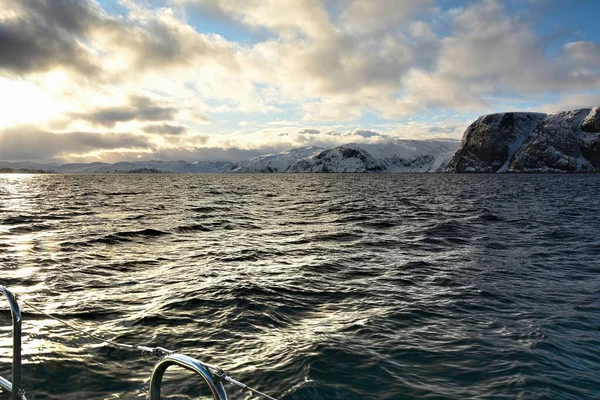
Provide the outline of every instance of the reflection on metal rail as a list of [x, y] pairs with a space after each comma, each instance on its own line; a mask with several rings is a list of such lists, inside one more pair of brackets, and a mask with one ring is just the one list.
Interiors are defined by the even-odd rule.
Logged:
[[0, 377], [0, 387], [11, 393], [11, 400], [25, 400], [25, 396], [21, 388], [21, 329], [22, 321], [21, 312], [16, 298], [9, 290], [2, 286], [0, 286], [0, 291], [7, 299], [11, 310], [12, 318], [13, 349], [12, 372], [12, 382], [4, 378]]

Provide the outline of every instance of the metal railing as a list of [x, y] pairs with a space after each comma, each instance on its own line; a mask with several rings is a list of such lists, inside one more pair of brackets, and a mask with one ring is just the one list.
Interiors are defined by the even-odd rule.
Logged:
[[227, 395], [221, 381], [208, 369], [206, 365], [195, 359], [181, 354], [170, 354], [158, 361], [153, 370], [150, 380], [149, 386], [150, 396], [150, 400], [161, 400], [161, 385], [164, 374], [170, 366], [179, 366], [196, 373], [201, 376], [209, 387], [215, 400], [227, 400]]
[[12, 318], [13, 353], [12, 368], [12, 381], [8, 381], [7, 379], [0, 377], [0, 387], [11, 393], [11, 400], [26, 400], [24, 393], [21, 387], [21, 349], [22, 327], [22, 318], [20, 309], [15, 295], [3, 286], [0, 286], [0, 291], [7, 299], [11, 310]]
[[[44, 311], [25, 300], [21, 299], [23, 303], [40, 313], [69, 327], [74, 331], [98, 341], [106, 345], [129, 350], [137, 350], [160, 357], [152, 372], [149, 386], [150, 400], [161, 400], [161, 386], [164, 375], [167, 369], [172, 366], [179, 366], [196, 373], [201, 376], [210, 389], [214, 400], [228, 400], [228, 398], [222, 382], [226, 382], [270, 400], [276, 399], [228, 376], [221, 368], [175, 352], [159, 347], [152, 348], [145, 346], [125, 344], [110, 340], [103, 339], [98, 336], [73, 325], [66, 321]], [[21, 386], [21, 360], [22, 318], [20, 309], [16, 296], [5, 287], [0, 285], [0, 291], [7, 299], [10, 306], [12, 317], [13, 349], [12, 372], [12, 382], [0, 376], [0, 388], [11, 393], [11, 400], [26, 400], [24, 392]]]

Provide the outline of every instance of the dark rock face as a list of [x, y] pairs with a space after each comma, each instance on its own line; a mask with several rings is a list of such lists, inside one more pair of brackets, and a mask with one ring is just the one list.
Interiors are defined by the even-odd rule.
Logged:
[[590, 133], [600, 133], [600, 107], [594, 107], [584, 120], [581, 126], [582, 131]]
[[507, 113], [503, 114], [492, 114], [481, 117], [467, 128], [462, 140], [460, 148], [454, 157], [450, 164], [455, 167], [457, 172], [468, 172], [472, 171], [483, 172], [496, 172], [505, 164], [507, 159], [511, 156], [511, 144], [518, 143], [520, 139], [531, 131], [541, 119], [544, 114], [522, 113]]
[[596, 139], [582, 145], [581, 145], [580, 149], [581, 153], [585, 158], [593, 167], [595, 171], [600, 171], [600, 136], [596, 138]]
[[593, 172], [600, 171], [600, 114], [598, 107], [583, 109], [552, 114], [526, 113], [513, 113], [493, 114], [481, 117], [468, 127], [464, 134], [461, 146], [449, 164], [448, 170], [458, 172]]
[[579, 137], [574, 130], [578, 126], [577, 122], [587, 115], [587, 110], [577, 110], [577, 111], [558, 113], [541, 121], [531, 134], [528, 142], [516, 156], [511, 165], [512, 170], [519, 171], [534, 170], [538, 171], [551, 170], [571, 172], [575, 172], [579, 170], [578, 160], [581, 155], [579, 148]]

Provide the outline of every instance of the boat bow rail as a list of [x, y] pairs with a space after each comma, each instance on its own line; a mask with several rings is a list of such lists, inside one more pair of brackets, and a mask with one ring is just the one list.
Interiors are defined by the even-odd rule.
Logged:
[[21, 386], [21, 349], [22, 327], [22, 320], [21, 311], [15, 295], [6, 288], [0, 285], [0, 292], [8, 301], [10, 307], [12, 318], [13, 353], [12, 364], [12, 382], [0, 376], [0, 387], [6, 391], [11, 393], [11, 400], [25, 400], [25, 396]]
[[209, 387], [215, 400], [227, 400], [227, 395], [221, 381], [209, 370], [208, 366], [193, 358], [179, 354], [170, 354], [161, 359], [155, 366], [152, 373], [149, 386], [150, 396], [150, 400], [161, 400], [161, 385], [164, 374], [170, 366], [179, 366], [196, 373], [201, 376]]

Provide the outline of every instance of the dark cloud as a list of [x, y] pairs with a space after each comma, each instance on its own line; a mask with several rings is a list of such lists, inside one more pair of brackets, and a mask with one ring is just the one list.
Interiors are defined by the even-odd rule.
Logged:
[[94, 150], [131, 149], [139, 148], [144, 149], [151, 147], [148, 139], [141, 136], [124, 133], [110, 133], [106, 134], [86, 132], [74, 132], [59, 134], [41, 130], [37, 127], [26, 125], [21, 125], [0, 131], [0, 159], [7, 160], [47, 161], [59, 158], [64, 154], [89, 152]]
[[164, 123], [160, 124], [147, 125], [142, 129], [147, 133], [155, 134], [170, 135], [179, 135], [183, 133], [187, 132], [187, 128], [183, 126], [179, 125], [173, 125]]
[[383, 136], [378, 133], [370, 130], [360, 129], [355, 129], [352, 133], [356, 135], [361, 136], [365, 138], [376, 137]]
[[[0, 19], [0, 69], [18, 75], [47, 71], [60, 67], [76, 71], [82, 76], [97, 76], [103, 72], [102, 57], [109, 54], [127, 55], [136, 70], [187, 65], [200, 58], [219, 59], [224, 66], [235, 67], [232, 47], [223, 39], [216, 35], [200, 35], [192, 27], [173, 17], [154, 14], [142, 17], [130, 15], [124, 18], [110, 16], [92, 0], [2, 0], [3, 11], [9, 11], [14, 17]], [[101, 50], [101, 54], [95, 54], [85, 47], [84, 43]], [[118, 79], [119, 75], [114, 75], [112, 79]]]
[[93, 75], [101, 70], [93, 62], [92, 54], [79, 43], [79, 39], [84, 39], [89, 26], [98, 22], [101, 11], [93, 4], [86, 1], [70, 0], [6, 0], [2, 6], [5, 11], [11, 10], [15, 12], [16, 18], [6, 18], [0, 22], [0, 69], [20, 75], [35, 72], [43, 72], [61, 66], [71, 69], [86, 75]]
[[177, 113], [177, 108], [173, 106], [162, 104], [148, 97], [136, 96], [131, 96], [127, 104], [120, 106], [97, 108], [87, 112], [72, 113], [68, 115], [72, 118], [83, 120], [99, 126], [110, 127], [114, 127], [117, 122], [126, 122], [135, 120], [140, 121], [169, 121], [174, 119]]
[[320, 131], [316, 129], [309, 129], [305, 128], [307, 129], [303, 129], [299, 131], [298, 130], [298, 134], [306, 134], [315, 135], [320, 133]]

